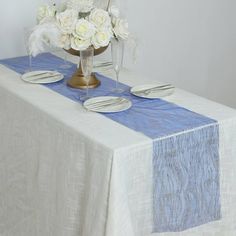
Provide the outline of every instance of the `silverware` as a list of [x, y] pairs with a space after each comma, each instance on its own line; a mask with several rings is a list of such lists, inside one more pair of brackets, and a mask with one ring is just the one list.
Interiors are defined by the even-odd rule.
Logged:
[[167, 86], [166, 84], [165, 86], [161, 86], [157, 87], [144, 90], [134, 92], [137, 94], [142, 94], [147, 95], [152, 92], [159, 91], [161, 91], [173, 89], [176, 87], [169, 85]]
[[173, 89], [174, 89], [174, 87], [170, 87], [168, 88], [164, 88], [153, 90], [141, 92], [136, 92], [136, 94], [140, 95], [144, 94], [142, 95], [148, 95], [153, 92], [160, 91], [167, 91]]
[[95, 66], [106, 65], [112, 65], [114, 63], [110, 62], [103, 62], [95, 64]]
[[105, 106], [115, 104], [119, 102], [125, 100], [123, 99], [119, 98], [121, 99], [114, 99], [101, 102], [100, 102], [93, 104], [89, 105], [90, 108], [96, 108], [101, 106]]
[[97, 64], [112, 64], [112, 61], [104, 61], [102, 62], [97, 62]]
[[89, 105], [90, 106], [104, 104], [112, 102], [116, 102], [124, 99], [120, 97], [116, 98], [112, 98], [108, 100], [104, 100], [95, 102]]
[[60, 76], [60, 74], [53, 74], [55, 75], [47, 76], [39, 77], [32, 80], [30, 81], [35, 81], [33, 82], [43, 79], [52, 78]]
[[102, 62], [104, 63], [99, 63], [95, 65], [94, 64], [94, 68], [103, 67], [110, 66], [114, 63], [110, 62]]
[[44, 72], [40, 73], [34, 74], [28, 77], [34, 77], [43, 75], [47, 74], [51, 75], [49, 74], [54, 74], [56, 72]]
[[90, 109], [98, 109], [109, 106], [118, 105], [122, 104], [126, 102], [127, 102], [127, 100], [123, 98], [119, 98], [121, 99], [116, 99], [115, 101], [115, 99], [107, 101], [103, 101], [103, 103], [100, 102], [99, 104], [92, 104], [87, 106], [89, 110]]
[[112, 107], [120, 105], [127, 103], [127, 100], [123, 100], [125, 101], [121, 101], [114, 103], [103, 105], [91, 108], [89, 109], [99, 109], [99, 110], [103, 108], [109, 107], [113, 106]]
[[142, 92], [151, 90], [159, 88], [163, 88], [168, 87], [173, 85], [170, 84], [166, 84], [164, 85], [160, 85], [146, 89], [143, 89], [136, 92]]

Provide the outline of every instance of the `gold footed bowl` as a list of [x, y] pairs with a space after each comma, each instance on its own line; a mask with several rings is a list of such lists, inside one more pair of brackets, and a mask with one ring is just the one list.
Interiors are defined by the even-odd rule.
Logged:
[[[73, 75], [70, 80], [68, 80], [67, 84], [69, 87], [81, 89], [86, 89], [87, 87], [87, 83], [83, 74], [81, 64], [80, 62], [79, 67]], [[89, 84], [88, 88], [94, 88], [98, 87], [101, 83], [100, 80], [97, 79], [95, 74], [93, 73], [90, 77]], [[98, 55], [104, 52], [108, 47], [109, 46], [105, 47], [104, 47], [97, 49], [94, 50], [94, 56]], [[80, 56], [80, 51], [75, 50], [71, 48], [72, 49], [66, 50], [66, 51], [72, 55], [79, 56]]]

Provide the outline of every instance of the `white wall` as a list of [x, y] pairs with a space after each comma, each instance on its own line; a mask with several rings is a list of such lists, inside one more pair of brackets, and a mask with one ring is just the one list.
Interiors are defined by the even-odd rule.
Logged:
[[34, 20], [35, 16], [35, 11], [38, 1], [33, 0], [0, 0], [1, 5], [0, 10], [0, 37], [1, 41], [0, 46], [0, 58], [11, 57], [25, 54], [24, 41], [23, 32], [23, 28], [28, 26], [33, 25]]
[[[129, 60], [126, 61], [129, 66], [143, 74], [150, 76], [158, 80], [169, 81], [180, 87], [195, 93], [236, 108], [236, 17], [235, 13], [236, 9], [236, 0], [125, 0], [121, 0], [121, 4], [126, 13], [131, 29], [137, 36], [139, 40], [139, 55], [137, 64], [133, 65]], [[0, 13], [0, 36], [1, 40], [0, 49], [0, 58], [9, 57], [24, 54], [22, 28], [34, 22], [35, 11], [36, 7], [43, 0], [0, 0], [1, 4]]]
[[[128, 13], [127, 17], [132, 28], [140, 40], [140, 56], [137, 65], [134, 66], [137, 70], [155, 78], [161, 80], [171, 81], [176, 85], [190, 91], [236, 108], [236, 17], [235, 13], [236, 9], [236, 0], [157, 0], [153, 1], [127, 0], [124, 7]], [[135, 2], [135, 10], [132, 10], [132, 6]]]
[[17, 56], [26, 54], [24, 39], [24, 27], [33, 27], [36, 23], [36, 14], [38, 6], [44, 3], [59, 2], [61, 0], [0, 0], [0, 41], [1, 39], [0, 48], [0, 58], [5, 58]]

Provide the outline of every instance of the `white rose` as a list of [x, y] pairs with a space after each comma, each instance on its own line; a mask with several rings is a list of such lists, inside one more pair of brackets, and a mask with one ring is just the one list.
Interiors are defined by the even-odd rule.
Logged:
[[96, 30], [94, 25], [88, 21], [84, 19], [79, 19], [81, 20], [78, 20], [75, 26], [75, 29], [73, 33], [74, 36], [80, 38], [82, 40], [86, 40], [90, 38], [94, 35], [95, 31]]
[[108, 12], [102, 9], [98, 9], [96, 8], [92, 10], [90, 15], [89, 17], [89, 21], [95, 25], [95, 26], [99, 28], [103, 28], [111, 24], [111, 19]]
[[78, 13], [75, 11], [71, 9], [70, 9], [56, 15], [56, 18], [60, 27], [62, 32], [66, 34], [71, 34], [73, 31], [78, 18]]
[[112, 5], [111, 7], [110, 5], [109, 12], [112, 17], [114, 17], [118, 18], [120, 15], [120, 11], [118, 7], [114, 5]]
[[86, 13], [91, 11], [93, 7], [93, 0], [69, 0], [67, 3], [67, 8], [69, 9], [73, 9], [77, 11], [78, 12]]
[[110, 31], [108, 29], [104, 29], [99, 31], [94, 35], [92, 39], [92, 43], [95, 49], [97, 49], [101, 47], [105, 47], [109, 45], [110, 41], [112, 36]]
[[71, 48], [71, 44], [70, 35], [68, 34], [63, 34], [61, 35], [60, 36], [58, 42], [58, 47], [62, 48], [67, 49], [67, 50]]
[[87, 49], [91, 44], [91, 41], [89, 39], [85, 40], [81, 40], [81, 39], [77, 37], [73, 37], [72, 35], [71, 40], [71, 47], [75, 50], [79, 50], [79, 51]]
[[54, 17], [56, 13], [56, 7], [54, 6], [44, 5], [40, 7], [39, 8], [37, 14], [37, 18], [38, 22], [42, 21], [44, 18], [49, 17]]
[[125, 20], [121, 19], [117, 19], [115, 23], [115, 26], [113, 30], [116, 37], [120, 38], [124, 40], [128, 39], [129, 35], [128, 26], [128, 22]]

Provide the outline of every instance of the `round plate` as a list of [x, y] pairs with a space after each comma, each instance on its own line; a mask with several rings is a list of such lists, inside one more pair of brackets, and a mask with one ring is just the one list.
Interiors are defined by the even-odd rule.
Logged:
[[96, 97], [89, 99], [83, 103], [84, 107], [88, 110], [101, 113], [114, 113], [121, 112], [127, 110], [132, 107], [132, 102], [125, 98], [119, 97], [107, 96], [104, 96], [100, 97]]
[[59, 81], [63, 79], [64, 77], [64, 75], [56, 71], [46, 71], [40, 70], [42, 71], [34, 71], [23, 74], [21, 78], [22, 78], [22, 80], [29, 83], [38, 84], [43, 84], [54, 83]]
[[152, 88], [154, 87], [166, 85], [166, 83], [156, 82], [158, 83], [147, 84], [139, 85], [132, 88], [131, 88], [130, 92], [134, 95], [139, 97], [151, 99], [155, 99], [165, 97], [173, 94], [175, 90], [175, 88], [167, 89], [159, 89], [161, 90], [156, 89], [156, 90], [146, 94], [145, 93], [141, 93], [138, 91], [140, 91]]

